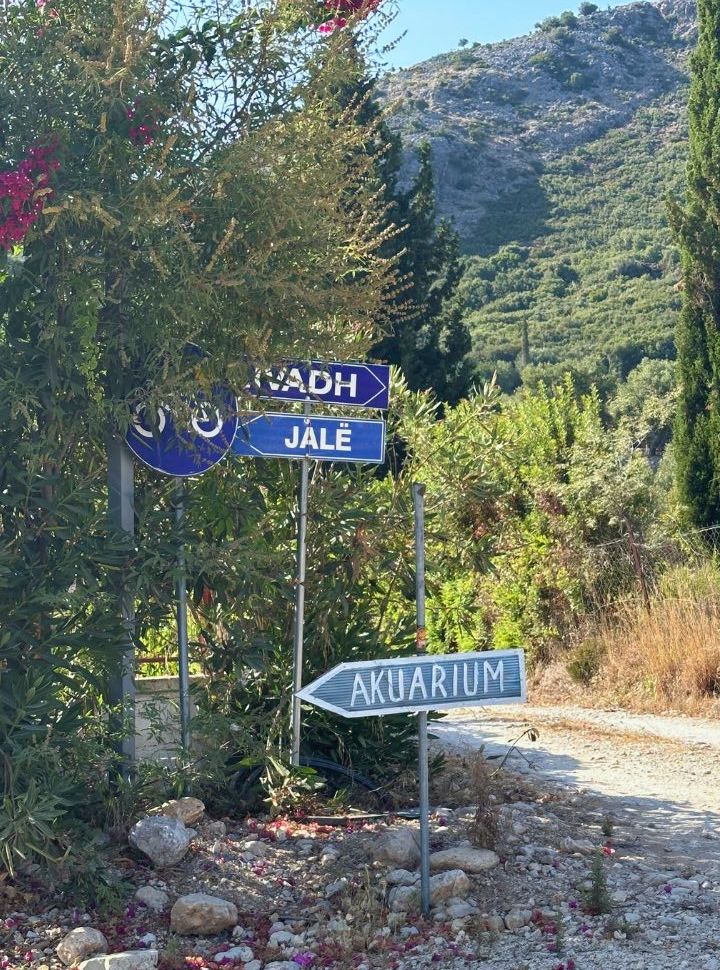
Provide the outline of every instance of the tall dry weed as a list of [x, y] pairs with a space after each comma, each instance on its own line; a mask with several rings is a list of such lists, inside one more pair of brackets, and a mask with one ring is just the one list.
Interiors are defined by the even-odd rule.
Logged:
[[613, 617], [602, 620], [594, 636], [602, 661], [597, 680], [599, 688], [639, 698], [648, 697], [664, 704], [686, 710], [698, 709], [714, 698], [720, 698], [720, 578], [715, 567], [710, 564], [698, 569], [673, 569], [662, 579], [648, 611], [641, 602], [625, 604]]

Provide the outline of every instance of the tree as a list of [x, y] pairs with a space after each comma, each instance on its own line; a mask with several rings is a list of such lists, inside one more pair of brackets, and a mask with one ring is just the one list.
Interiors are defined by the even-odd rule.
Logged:
[[679, 494], [692, 522], [701, 527], [719, 524], [720, 520], [720, 264], [717, 257], [720, 242], [720, 150], [715, 119], [720, 108], [720, 7], [712, 0], [699, 0], [699, 43], [692, 60], [692, 79], [689, 108], [689, 158], [687, 168], [687, 202], [683, 211], [676, 205], [671, 205], [671, 217], [681, 247], [684, 282], [683, 305], [677, 330], [679, 378], [679, 399], [675, 435], [675, 447]]
[[[149, 472], [137, 472], [137, 546], [107, 527], [106, 438], [126, 429], [132, 404], [170, 402], [181, 414], [189, 391], [223, 379], [243, 394], [249, 359], [264, 365], [285, 356], [360, 356], [372, 341], [394, 283], [393, 259], [381, 252], [385, 222], [371, 163], [359, 149], [373, 134], [333, 94], [352, 66], [352, 18], [368, 13], [351, 5], [341, 28], [315, 0], [218, 4], [211, 17], [202, 6], [184, 5], [182, 27], [161, 3], [66, 0], [57, 8], [24, 0], [0, 10], [0, 540], [0, 750], [5, 768], [0, 783], [0, 829], [16, 840], [0, 844], [7, 868], [24, 852], [52, 852], [53, 823], [74, 803], [89, 811], [105, 774], [75, 749], [79, 729], [103, 735], [108, 679], [118, 669], [126, 635], [117, 607], [114, 578], [122, 570], [135, 600], [140, 637], [172, 610], [172, 537], [166, 491]], [[200, 364], [183, 351], [196, 342], [207, 352]]]
[[597, 12], [599, 8], [597, 4], [593, 3], [588, 0], [584, 0], [579, 7], [579, 12], [581, 16], [589, 16]]
[[395, 202], [390, 214], [394, 223], [405, 228], [396, 243], [403, 247], [399, 259], [399, 277], [407, 284], [395, 302], [396, 312], [390, 333], [374, 350], [377, 355], [401, 368], [412, 390], [432, 389], [441, 400], [456, 403], [469, 389], [471, 374], [468, 356], [472, 342], [460, 306], [455, 297], [462, 274], [459, 237], [453, 227], [445, 220], [438, 222], [433, 170], [430, 146], [426, 143], [419, 148], [419, 170], [409, 190], [391, 190]]

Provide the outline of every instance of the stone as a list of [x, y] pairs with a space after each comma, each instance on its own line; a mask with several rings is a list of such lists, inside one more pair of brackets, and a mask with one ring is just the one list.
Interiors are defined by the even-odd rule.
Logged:
[[164, 891], [151, 886], [144, 886], [137, 889], [135, 894], [135, 898], [149, 909], [155, 912], [163, 912], [169, 908], [170, 899], [168, 894]]
[[186, 826], [191, 826], [198, 821], [203, 815], [205, 811], [205, 805], [201, 800], [191, 797], [185, 797], [178, 799], [174, 799], [163, 804], [160, 809], [160, 813], [165, 816], [178, 819], [183, 822]]
[[[430, 880], [430, 889], [431, 905], [436, 906], [440, 903], [455, 897], [461, 899], [470, 891], [470, 882], [466, 874], [461, 870], [452, 870], [433, 876]], [[396, 912], [406, 912], [415, 911], [420, 908], [421, 894], [420, 886], [417, 882], [414, 886], [397, 886], [390, 891], [388, 898], [390, 909]]]
[[447, 914], [450, 919], [463, 919], [477, 913], [477, 906], [462, 900], [450, 900], [446, 908]]
[[505, 925], [508, 930], [514, 931], [529, 925], [532, 919], [532, 911], [528, 910], [515, 909], [506, 914], [504, 921]]
[[234, 961], [241, 961], [245, 963], [251, 962], [254, 958], [253, 951], [247, 946], [241, 945], [232, 947], [227, 950], [215, 954], [214, 958], [215, 962], [219, 962], [223, 960]]
[[219, 820], [215, 821], [208, 821], [199, 827], [200, 834], [205, 838], [209, 840], [220, 839], [224, 838], [227, 834], [227, 829], [226, 824], [222, 821]]
[[418, 873], [402, 869], [396, 869], [388, 872], [386, 878], [387, 885], [402, 885], [406, 886], [415, 884], [420, 877]]
[[108, 945], [106, 938], [99, 930], [89, 927], [78, 927], [69, 932], [56, 947], [56, 952], [60, 960], [67, 966], [74, 966], [89, 957], [99, 953], [107, 953]]
[[430, 867], [432, 872], [461, 869], [467, 873], [477, 873], [497, 867], [500, 861], [499, 857], [495, 852], [485, 849], [477, 849], [470, 847], [459, 846], [457, 847], [435, 852], [430, 855]]
[[497, 914], [491, 914], [482, 917], [482, 925], [488, 932], [495, 933], [499, 933], [505, 930], [506, 926], [503, 917]]
[[272, 852], [271, 847], [268, 843], [260, 841], [256, 839], [249, 839], [242, 843], [241, 846], [243, 853], [255, 858], [264, 858]]
[[172, 907], [170, 922], [171, 930], [181, 935], [214, 935], [228, 929], [232, 929], [238, 922], [238, 912], [234, 904], [226, 900], [203, 893], [194, 893], [180, 897]]
[[389, 829], [381, 835], [375, 844], [373, 850], [374, 858], [380, 862], [393, 865], [394, 868], [411, 869], [416, 868], [420, 861], [419, 830], [406, 825]]
[[159, 955], [159, 950], [137, 950], [95, 957], [85, 961], [79, 965], [78, 970], [154, 970], [158, 963]]
[[259, 960], [253, 960], [245, 965], [244, 970], [262, 970], [262, 962]]
[[339, 853], [331, 846], [324, 849], [321, 854], [320, 861], [320, 865], [324, 867], [329, 867], [335, 864], [339, 858]]
[[188, 829], [180, 819], [161, 816], [147, 816], [137, 822], [131, 829], [128, 837], [130, 844], [149, 857], [156, 867], [163, 868], [176, 865], [185, 855], [196, 832], [192, 829]]
[[265, 964], [264, 970], [298, 970], [298, 964], [293, 961], [286, 961], [275, 961]]
[[325, 890], [325, 898], [328, 899], [346, 890], [349, 884], [347, 877], [341, 877], [340, 879], [328, 885]]

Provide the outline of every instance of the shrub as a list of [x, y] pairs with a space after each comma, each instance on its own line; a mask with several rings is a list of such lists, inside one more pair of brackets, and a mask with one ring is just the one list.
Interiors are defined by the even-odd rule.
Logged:
[[597, 12], [599, 8], [597, 4], [593, 3], [588, 0], [584, 0], [579, 7], [579, 12], [581, 16], [589, 16]]
[[571, 90], [578, 91], [585, 90], [591, 86], [591, 81], [587, 76], [580, 72], [573, 72], [568, 79], [567, 85]]
[[[711, 563], [695, 569], [672, 569], [661, 581], [660, 590], [652, 600], [652, 609], [649, 613], [640, 602], [628, 604], [614, 620], [605, 621], [598, 634], [598, 640], [606, 651], [602, 677], [607, 689], [619, 691], [651, 706], [655, 702], [693, 711], [709, 699], [720, 697], [720, 643], [716, 635], [720, 622], [720, 586], [716, 569]], [[643, 680], [639, 683], [639, 671], [643, 671]]]
[[629, 46], [629, 42], [620, 28], [616, 26], [612, 26], [601, 35], [601, 39], [606, 43], [613, 46]]
[[566, 668], [571, 678], [577, 683], [587, 686], [591, 683], [600, 670], [605, 652], [605, 647], [603, 643], [592, 638], [588, 638], [580, 643], [574, 650], [566, 664]]
[[556, 28], [562, 25], [560, 18], [555, 16], [551, 16], [535, 24], [537, 30], [547, 33]]

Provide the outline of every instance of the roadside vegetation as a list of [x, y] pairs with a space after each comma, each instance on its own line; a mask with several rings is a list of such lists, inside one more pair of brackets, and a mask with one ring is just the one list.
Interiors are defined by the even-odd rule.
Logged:
[[[222, 7], [212, 19], [193, 9], [182, 27], [153, 7], [67, 0], [59, 10], [24, 0], [0, 13], [1, 134], [0, 215], [0, 855], [9, 874], [33, 861], [59, 868], [67, 885], [77, 884], [88, 840], [123, 836], [136, 813], [189, 786], [217, 811], [282, 810], [319, 792], [316, 772], [290, 769], [286, 760], [297, 522], [297, 473], [291, 463], [228, 460], [190, 486], [182, 537], [175, 525], [171, 482], [137, 468], [135, 538], [107, 526], [107, 438], [127, 429], [131, 405], [170, 402], [182, 413], [190, 391], [226, 381], [243, 396], [250, 361], [267, 366], [282, 358], [359, 359], [371, 354], [395, 364], [386, 463], [381, 469], [314, 467], [310, 490], [305, 679], [341, 662], [413, 651], [415, 607], [411, 483], [422, 480], [428, 492], [428, 628], [431, 651], [523, 647], [534, 670], [559, 656], [574, 681], [634, 703], [702, 709], [720, 696], [720, 657], [713, 632], [720, 609], [715, 527], [695, 520], [686, 493], [677, 492], [673, 427], [678, 398], [672, 355], [680, 261], [659, 198], [678, 189], [682, 135], [638, 115], [635, 126], [542, 175], [556, 204], [553, 235], [493, 242], [461, 264], [457, 235], [436, 217], [430, 153], [422, 148], [419, 175], [410, 188], [399, 188], [397, 150], [374, 109], [363, 51], [386, 8], [345, 0], [338, 18], [313, 0]], [[117, 757], [123, 714], [108, 702], [127, 638], [119, 576], [129, 582], [143, 672], [174, 671], [176, 552], [181, 537], [187, 550], [195, 695], [197, 752], [125, 775]], [[414, 724], [405, 717], [344, 722], [313, 709], [305, 713], [305, 750], [401, 787], [413, 750]], [[615, 200], [613, 181], [636, 179], [640, 190]], [[651, 127], [653, 163], [633, 137]], [[570, 176], [579, 162], [592, 177], [581, 184]], [[187, 359], [187, 344], [201, 345], [206, 357]]]

